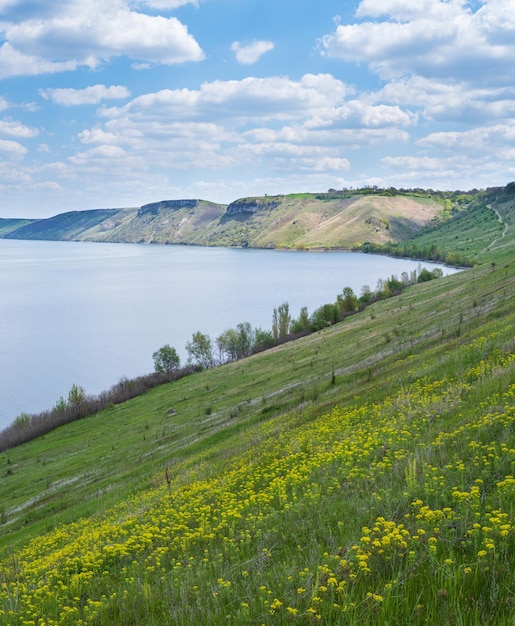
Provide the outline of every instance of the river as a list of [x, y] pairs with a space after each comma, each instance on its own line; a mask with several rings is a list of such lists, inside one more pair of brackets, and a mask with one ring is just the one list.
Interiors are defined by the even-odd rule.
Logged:
[[[322, 304], [334, 301], [345, 286], [351, 286], [359, 296], [363, 284], [375, 288], [378, 279], [413, 271], [420, 264], [416, 261], [347, 252], [305, 252], [179, 246], [0, 240], [0, 430], [22, 412], [35, 413], [52, 408], [59, 397], [66, 397], [73, 383], [84, 387], [88, 394], [97, 394], [109, 388], [122, 377], [132, 377], [151, 372], [153, 368], [152, 353], [166, 343], [176, 347], [184, 364], [186, 359], [185, 344], [198, 329], [214, 339], [226, 329], [246, 320], [256, 327], [270, 330], [273, 308], [287, 300], [295, 318], [303, 305], [311, 312]], [[457, 270], [440, 266], [446, 274]]]

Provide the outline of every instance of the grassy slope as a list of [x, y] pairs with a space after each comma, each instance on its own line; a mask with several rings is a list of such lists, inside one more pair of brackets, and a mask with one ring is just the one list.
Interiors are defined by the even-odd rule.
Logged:
[[279, 204], [275, 208], [261, 210], [253, 214], [226, 216], [220, 219], [209, 239], [210, 245], [247, 245], [251, 247], [322, 248], [348, 248], [366, 241], [382, 243], [399, 241], [413, 236], [422, 226], [430, 221], [441, 208], [436, 202], [414, 197], [359, 196], [324, 200], [319, 200], [315, 196], [306, 194], [273, 197]]
[[496, 204], [495, 208], [501, 212], [502, 223], [497, 213], [483, 201], [474, 206], [469, 210], [459, 214], [453, 219], [434, 231], [424, 232], [412, 238], [409, 243], [421, 248], [428, 247], [435, 245], [449, 252], [457, 253], [469, 258], [481, 258], [481, 255], [498, 249], [502, 243], [501, 240], [507, 223], [512, 225], [514, 209], [513, 202]]
[[[461, 274], [417, 286], [321, 332], [254, 357], [183, 379], [1, 455], [2, 546], [0, 623], [90, 623], [106, 624], [393, 623], [508, 624], [514, 608], [508, 582], [514, 574], [512, 514], [514, 435], [513, 426], [514, 283], [512, 207], [496, 206], [503, 219], [500, 239], [487, 234], [474, 240], [475, 251], [485, 263]], [[165, 417], [170, 405], [178, 411], [174, 417]], [[59, 523], [80, 520], [60, 531]]]
[[15, 219], [17, 218], [9, 219], [4, 219], [0, 218], [0, 238], [14, 231], [23, 226], [30, 224], [34, 220], [22, 219]]
[[226, 214], [226, 206], [200, 200], [195, 208], [160, 208], [157, 213], [141, 213], [136, 209], [113, 209], [71, 212], [35, 222], [5, 234], [11, 238], [40, 239], [67, 239], [119, 242], [174, 243], [203, 245], [304, 248], [348, 248], [367, 241], [379, 244], [401, 241], [413, 236], [441, 210], [441, 205], [435, 201], [424, 198], [405, 196], [359, 195], [347, 198], [318, 199], [311, 193], [258, 199], [263, 202], [273, 201], [274, 209], [265, 208], [253, 213], [244, 213], [231, 216]]
[[46, 219], [37, 220], [22, 226], [6, 235], [7, 238], [24, 239], [29, 240], [33, 239], [40, 240], [74, 240], [85, 230], [95, 227], [100, 223], [113, 218], [119, 212], [115, 209], [99, 209], [88, 211], [75, 211], [62, 214]]
[[212, 231], [213, 225], [225, 211], [226, 206], [205, 201], [200, 201], [195, 208], [165, 209], [160, 209], [157, 215], [147, 214], [140, 216], [136, 211], [127, 219], [122, 222], [103, 229], [87, 230], [80, 234], [80, 240], [88, 240], [118, 242], [151, 243], [174, 243], [203, 244]]

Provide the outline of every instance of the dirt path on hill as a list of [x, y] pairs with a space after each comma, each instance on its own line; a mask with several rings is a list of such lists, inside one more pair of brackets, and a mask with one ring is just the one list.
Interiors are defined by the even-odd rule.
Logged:
[[498, 242], [502, 240], [506, 235], [510, 226], [503, 220], [502, 216], [496, 208], [492, 207], [492, 205], [487, 205], [487, 208], [492, 210], [496, 213], [498, 221], [505, 227], [500, 237], [494, 239], [483, 251], [484, 252], [488, 251], [491, 248]]

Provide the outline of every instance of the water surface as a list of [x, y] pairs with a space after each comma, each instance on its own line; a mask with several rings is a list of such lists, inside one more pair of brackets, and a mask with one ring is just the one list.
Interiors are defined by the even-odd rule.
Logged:
[[[321, 304], [334, 301], [345, 285], [352, 287], [358, 295], [365, 284], [374, 289], [378, 279], [416, 269], [419, 262], [379, 256], [344, 252], [309, 253], [303, 252], [173, 246], [0, 240], [0, 428], [7, 426], [21, 412], [35, 413], [52, 407], [61, 396], [65, 397], [73, 383], [83, 386], [90, 395], [107, 389], [124, 376], [133, 377], [153, 370], [152, 353], [167, 342], [175, 347], [185, 362], [185, 344], [197, 330], [210, 334], [213, 340], [226, 329], [244, 321], [265, 329], [270, 329], [273, 308], [288, 300], [293, 317], [298, 316], [301, 306], [307, 306], [310, 313]], [[445, 274], [456, 270], [444, 268]]]

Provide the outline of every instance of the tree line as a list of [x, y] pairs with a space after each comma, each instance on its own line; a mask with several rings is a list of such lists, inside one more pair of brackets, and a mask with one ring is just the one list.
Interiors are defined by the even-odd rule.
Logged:
[[[302, 307], [297, 318], [292, 317], [288, 301], [273, 309], [271, 330], [253, 328], [249, 322], [239, 323], [236, 327], [225, 330], [213, 341], [209, 335], [199, 331], [195, 332], [185, 346], [188, 356], [187, 365], [200, 369], [204, 369], [241, 359], [283, 343], [317, 331], [341, 321], [346, 317], [361, 311], [367, 306], [379, 300], [397, 295], [408, 286], [441, 277], [443, 273], [439, 267], [432, 270], [420, 267], [410, 273], [404, 271], [400, 277], [393, 275], [387, 279], [379, 279], [374, 292], [368, 285], [363, 286], [358, 297], [350, 287], [345, 287], [333, 303], [324, 304], [309, 314], [307, 307]], [[180, 369], [180, 356], [175, 348], [167, 344], [152, 354], [156, 373], [170, 375]]]
[[22, 413], [6, 428], [0, 432], [0, 453], [50, 432], [60, 426], [115, 406], [142, 394], [155, 387], [205, 369], [235, 361], [309, 334], [341, 321], [379, 300], [397, 295], [408, 286], [441, 277], [444, 273], [438, 268], [431, 270], [419, 267], [416, 271], [402, 273], [400, 277], [393, 275], [387, 279], [378, 279], [375, 291], [365, 284], [358, 297], [350, 287], [345, 287], [337, 297], [335, 302], [322, 305], [309, 314], [307, 307], [302, 307], [297, 318], [292, 317], [288, 301], [273, 309], [271, 330], [256, 329], [248, 322], [239, 323], [236, 327], [225, 330], [213, 342], [209, 335], [199, 331], [195, 332], [185, 346], [188, 356], [187, 363], [182, 366], [176, 349], [168, 344], [163, 346], [153, 353], [154, 372], [133, 379], [123, 378], [108, 390], [96, 396], [87, 394], [81, 386], [73, 385], [66, 398], [61, 397], [52, 409], [36, 414]]

